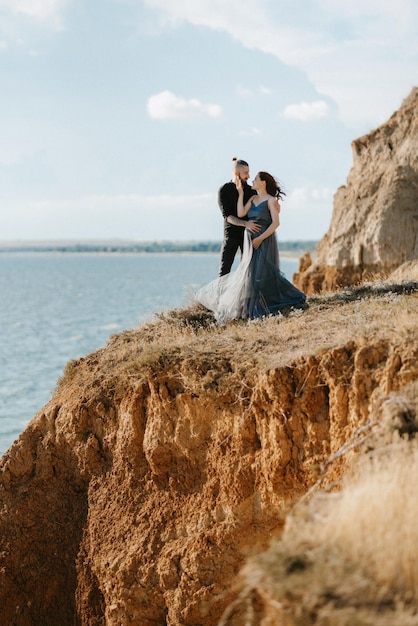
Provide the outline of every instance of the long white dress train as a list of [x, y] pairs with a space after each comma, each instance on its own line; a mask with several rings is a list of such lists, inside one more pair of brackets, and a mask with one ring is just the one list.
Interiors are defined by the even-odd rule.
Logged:
[[208, 309], [214, 312], [216, 321], [221, 325], [225, 324], [228, 320], [235, 319], [245, 318], [245, 304], [249, 286], [249, 269], [253, 252], [252, 242], [249, 231], [245, 230], [244, 237], [243, 253], [237, 269], [223, 276], [217, 278], [201, 288], [196, 295], [196, 300], [202, 304]]

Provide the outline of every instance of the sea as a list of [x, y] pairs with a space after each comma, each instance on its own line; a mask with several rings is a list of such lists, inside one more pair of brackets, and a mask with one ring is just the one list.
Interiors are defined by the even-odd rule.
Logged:
[[[1, 252], [0, 258], [0, 457], [8, 449], [33, 417], [51, 398], [67, 362], [72, 359], [84, 356], [105, 345], [111, 336], [123, 331], [136, 328], [168, 310], [187, 306], [193, 302], [193, 294], [203, 285], [217, 277], [219, 262], [219, 253], [147, 253], [37, 252]], [[281, 258], [281, 270], [290, 281], [298, 266], [298, 260], [293, 258]]]

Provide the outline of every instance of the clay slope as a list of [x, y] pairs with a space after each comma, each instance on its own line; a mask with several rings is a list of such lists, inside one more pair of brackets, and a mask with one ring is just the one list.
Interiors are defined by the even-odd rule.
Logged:
[[307, 256], [301, 259], [299, 271], [294, 277], [295, 284], [307, 293], [321, 292], [355, 284], [367, 280], [386, 277], [392, 271], [401, 265], [418, 259], [418, 87], [415, 87], [388, 121], [368, 134], [352, 142], [353, 164], [348, 176], [346, 185], [339, 188], [334, 197], [333, 215], [328, 231], [318, 244], [314, 264]]
[[[234, 597], [232, 587], [236, 574], [249, 557], [263, 551], [281, 530], [289, 507], [318, 480], [317, 468], [369, 419], [370, 411], [394, 391], [400, 391], [418, 377], [416, 324], [418, 307], [417, 283], [408, 286], [370, 287], [325, 298], [311, 299], [309, 310], [253, 322], [238, 322], [219, 329], [199, 307], [176, 311], [138, 329], [114, 336], [105, 348], [69, 364], [53, 398], [38, 414], [2, 459], [0, 487], [0, 624], [21, 626], [126, 625], [216, 625]], [[343, 456], [334, 463], [328, 478], [330, 482], [344, 473], [350, 458]], [[244, 624], [247, 608], [238, 605], [228, 616], [228, 625]], [[251, 601], [255, 624], [262, 615], [262, 605], [255, 596]]]

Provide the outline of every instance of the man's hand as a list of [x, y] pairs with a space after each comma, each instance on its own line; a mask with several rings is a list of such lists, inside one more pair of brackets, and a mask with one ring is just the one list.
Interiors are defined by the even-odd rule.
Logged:
[[251, 220], [247, 222], [246, 221], [245, 228], [249, 230], [250, 232], [255, 233], [259, 232], [261, 230], [261, 226], [255, 221], [251, 221]]

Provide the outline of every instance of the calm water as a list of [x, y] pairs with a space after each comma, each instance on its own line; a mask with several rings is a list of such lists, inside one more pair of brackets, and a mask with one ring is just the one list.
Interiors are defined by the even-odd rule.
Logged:
[[[85, 355], [105, 345], [111, 335], [137, 326], [152, 318], [154, 313], [189, 304], [194, 291], [217, 276], [219, 254], [80, 254], [39, 253], [0, 253], [0, 455], [4, 453], [32, 418], [49, 400], [68, 360]], [[283, 259], [280, 267], [290, 280], [298, 265], [298, 260]]]

